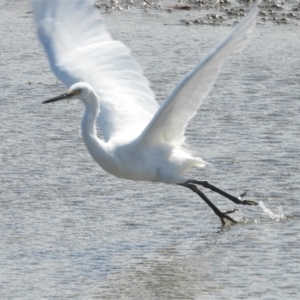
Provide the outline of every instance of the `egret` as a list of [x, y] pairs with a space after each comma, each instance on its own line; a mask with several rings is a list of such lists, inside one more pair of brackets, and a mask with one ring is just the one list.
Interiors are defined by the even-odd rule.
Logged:
[[[233, 196], [207, 182], [189, 178], [186, 174], [192, 167], [204, 167], [206, 162], [199, 157], [195, 157], [185, 149], [185, 130], [189, 122], [195, 115], [202, 102], [212, 87], [226, 58], [230, 55], [243, 49], [247, 43], [255, 23], [255, 19], [259, 10], [256, 4], [249, 13], [232, 31], [225, 39], [221, 42], [189, 73], [177, 85], [161, 106], [156, 102], [154, 93], [151, 89], [148, 80], [144, 77], [142, 69], [126, 46], [119, 41], [113, 40], [106, 28], [99, 12], [95, 8], [92, 0], [33, 0], [34, 18], [39, 38], [46, 51], [53, 73], [70, 89], [65, 93], [42, 103], [49, 103], [61, 100], [74, 99], [81, 99], [86, 107], [82, 122], [82, 134], [84, 142], [90, 154], [103, 170], [119, 178], [141, 181], [159, 182], [178, 185], [188, 188], [197, 194], [208, 204], [224, 225], [229, 222], [237, 223], [227, 212], [223, 212], [214, 205], [198, 187], [200, 185], [222, 195], [237, 204], [248, 205], [257, 205], [256, 202]], [[103, 139], [97, 136], [96, 121], [101, 132]]]

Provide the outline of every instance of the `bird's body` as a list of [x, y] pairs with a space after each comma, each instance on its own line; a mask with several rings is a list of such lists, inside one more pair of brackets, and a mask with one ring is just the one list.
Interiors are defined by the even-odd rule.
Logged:
[[96, 162], [107, 172], [117, 177], [127, 179], [138, 181], [148, 181], [170, 183], [184, 183], [187, 179], [183, 176], [191, 167], [205, 165], [201, 159], [192, 157], [189, 153], [182, 148], [178, 146], [167, 145], [163, 143], [149, 144], [140, 143], [140, 135], [134, 136], [120, 136], [105, 142], [97, 137], [96, 122], [100, 108], [98, 96], [91, 86], [85, 83], [80, 82], [73, 85], [70, 90], [81, 90], [81, 95], [77, 95], [85, 104], [86, 108], [84, 116], [82, 120], [82, 137], [89, 152]]
[[[94, 9], [92, 0], [33, 0], [34, 14], [39, 36], [48, 56], [53, 71], [59, 79], [70, 88], [67, 93], [46, 101], [44, 103], [73, 98], [80, 99], [84, 102], [86, 108], [82, 123], [82, 135], [86, 146], [93, 159], [107, 172], [117, 177], [138, 181], [162, 182], [172, 184], [178, 184], [190, 188], [206, 201], [222, 220], [227, 219], [234, 222], [231, 218], [217, 209], [198, 189], [194, 184], [199, 184], [209, 188], [240, 204], [256, 204], [252, 201], [241, 201], [205, 182], [188, 179], [186, 174], [193, 167], [203, 167], [206, 163], [200, 158], [194, 157], [184, 148], [185, 136], [185, 129], [213, 85], [224, 61], [229, 55], [242, 49], [246, 43], [257, 13], [257, 7], [253, 9], [240, 25], [179, 83], [160, 108], [148, 81], [143, 75], [141, 67], [130, 54], [130, 50], [123, 44], [112, 39], [103, 24], [100, 14]], [[103, 139], [98, 138], [96, 124], [100, 128]]]

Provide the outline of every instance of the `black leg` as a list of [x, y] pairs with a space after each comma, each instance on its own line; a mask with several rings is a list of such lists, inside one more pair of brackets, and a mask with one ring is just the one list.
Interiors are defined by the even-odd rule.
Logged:
[[[200, 191], [197, 186], [188, 182], [182, 184], [178, 184], [178, 185], [186, 187], [190, 189], [201, 197], [211, 208], [220, 219], [221, 219], [222, 225], [223, 226], [226, 224], [225, 219], [226, 219], [233, 223], [237, 223], [237, 221], [236, 221], [230, 217], [225, 213], [222, 212], [208, 199], [205, 194]], [[231, 213], [235, 211], [235, 210], [231, 211], [226, 213]]]
[[246, 194], [244, 193], [238, 198], [239, 197], [235, 197], [216, 187], [206, 181], [189, 180], [185, 183], [191, 184], [195, 184], [200, 185], [213, 191], [223, 196], [237, 204], [244, 205], [258, 205], [258, 203], [254, 201], [248, 200], [241, 200], [241, 198]]

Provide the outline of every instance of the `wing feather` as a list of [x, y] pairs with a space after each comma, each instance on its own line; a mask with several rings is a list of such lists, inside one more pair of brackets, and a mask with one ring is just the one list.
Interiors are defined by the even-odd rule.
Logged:
[[94, 6], [93, 0], [32, 0], [35, 21], [39, 38], [46, 51], [51, 67], [56, 77], [69, 87], [76, 82], [83, 81], [89, 83], [95, 90], [99, 97], [100, 103], [100, 113], [98, 117], [98, 124], [105, 140], [126, 134], [132, 137], [139, 135], [148, 124], [159, 107], [155, 99], [154, 93], [150, 88], [149, 82], [143, 75], [142, 69], [132, 56], [130, 50], [122, 42], [114, 41], [106, 29], [100, 14]]
[[161, 143], [166, 143], [178, 146], [184, 143], [185, 138], [184, 134], [187, 124], [195, 115], [198, 109], [209, 92], [218, 76], [221, 68], [225, 60], [229, 55], [242, 50], [249, 40], [249, 36], [254, 26], [256, 16], [259, 10], [256, 3], [254, 7], [249, 13], [233, 30], [217, 47], [210, 52], [204, 60], [200, 63], [178, 84], [162, 106], [160, 108], [149, 124], [142, 133], [137, 144], [142, 145]]

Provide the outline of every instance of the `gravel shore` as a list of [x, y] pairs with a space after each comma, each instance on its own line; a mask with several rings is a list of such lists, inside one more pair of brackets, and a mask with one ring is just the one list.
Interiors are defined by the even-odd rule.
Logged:
[[[194, 0], [162, 1], [140, 0], [136, 1], [132, 0], [105, 0], [103, 1], [96, 1], [96, 6], [103, 11], [110, 12], [115, 10], [120, 11], [125, 10], [140, 9], [145, 13], [150, 13], [154, 11], [165, 11], [169, 13], [180, 10], [189, 12], [194, 11], [201, 13], [199, 18], [189, 17], [188, 13], [184, 15], [184, 18], [179, 20], [186, 25], [233, 25], [248, 12], [250, 7], [253, 5], [253, 1], [213, 0]], [[263, 1], [260, 5], [261, 10], [259, 14], [258, 21], [266, 23], [300, 25], [300, 5], [299, 1], [283, 1], [269, 0], [267, 1]]]

